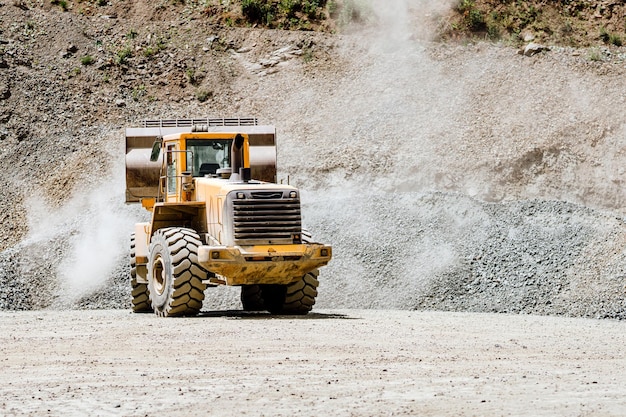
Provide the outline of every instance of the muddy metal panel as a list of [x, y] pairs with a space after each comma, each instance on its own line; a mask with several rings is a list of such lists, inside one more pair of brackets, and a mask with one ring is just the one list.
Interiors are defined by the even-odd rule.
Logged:
[[[191, 132], [191, 125], [170, 127], [173, 124], [161, 123], [159, 127], [126, 128], [126, 203], [139, 202], [141, 198], [157, 198], [163, 151], [157, 162], [150, 162], [151, 147], [156, 139], [166, 135], [178, 133]], [[276, 157], [275, 128], [271, 126], [234, 126], [230, 125], [222, 126], [216, 126], [208, 125], [207, 132], [241, 133], [248, 134], [250, 146], [250, 162], [252, 174], [252, 178], [269, 182], [276, 182]]]

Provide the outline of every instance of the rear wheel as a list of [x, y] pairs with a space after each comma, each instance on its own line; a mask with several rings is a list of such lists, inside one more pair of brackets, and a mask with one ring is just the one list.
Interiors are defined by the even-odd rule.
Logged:
[[132, 308], [133, 312], [142, 313], [153, 312], [149, 296], [148, 285], [144, 283], [140, 283], [137, 281], [135, 241], [135, 233], [131, 234], [130, 253], [130, 265]]
[[244, 311], [260, 311], [265, 310], [264, 302], [262, 297], [261, 286], [259, 285], [243, 285], [241, 288], [241, 300]]
[[206, 276], [207, 272], [198, 264], [197, 251], [202, 242], [196, 232], [190, 229], [180, 228], [165, 228], [157, 231], [152, 237], [149, 249], [148, 276], [148, 290], [150, 295], [153, 311], [160, 316], [194, 316], [201, 310], [206, 285], [201, 282]]
[[299, 280], [293, 283], [286, 285], [268, 285], [262, 286], [262, 297], [264, 301], [265, 308], [272, 314], [291, 314], [304, 315], [311, 311], [317, 295], [317, 289], [319, 282], [317, 278], [319, 274], [317, 269], [306, 274]]

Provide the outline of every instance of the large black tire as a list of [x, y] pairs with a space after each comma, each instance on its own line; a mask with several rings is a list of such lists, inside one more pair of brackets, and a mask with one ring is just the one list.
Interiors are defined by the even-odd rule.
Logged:
[[317, 269], [306, 274], [299, 280], [293, 283], [286, 285], [266, 285], [262, 286], [262, 297], [264, 301], [265, 308], [272, 314], [283, 314], [304, 315], [311, 311], [317, 295], [317, 289], [319, 282], [317, 278], [319, 274]]
[[198, 314], [202, 306], [206, 285], [202, 283], [208, 273], [198, 264], [197, 253], [198, 248], [201, 244], [199, 236], [194, 230], [182, 228], [165, 228], [156, 231], [152, 237], [149, 249], [148, 276], [148, 286], [152, 307], [155, 313], [160, 316], [192, 316]]
[[241, 300], [244, 311], [261, 311], [265, 310], [264, 302], [262, 296], [262, 291], [260, 285], [243, 285], [241, 288]]
[[131, 288], [131, 300], [133, 313], [144, 313], [153, 312], [149, 296], [148, 285], [137, 281], [136, 272], [136, 262], [135, 239], [135, 233], [131, 234], [130, 253], [130, 266]]

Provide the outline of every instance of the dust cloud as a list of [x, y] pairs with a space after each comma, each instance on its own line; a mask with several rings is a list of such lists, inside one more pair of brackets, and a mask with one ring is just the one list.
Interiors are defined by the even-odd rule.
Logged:
[[72, 225], [73, 233], [69, 240], [71, 249], [58, 266], [57, 275], [65, 281], [66, 285], [63, 290], [63, 295], [67, 302], [71, 303], [101, 287], [112, 275], [120, 258], [127, 260], [127, 255], [129, 244], [129, 234], [136, 220], [125, 214], [119, 202], [123, 200], [123, 194], [118, 191], [122, 189], [121, 184], [113, 184], [114, 189], [109, 184], [96, 190], [83, 201], [78, 202], [73, 201], [64, 207], [64, 211], [69, 211], [76, 216], [76, 222]]
[[[29, 233], [22, 245], [26, 247], [46, 247], [48, 252], [56, 253], [61, 256], [51, 257], [47, 266], [51, 275], [57, 278], [54, 293], [47, 302], [54, 308], [72, 307], [82, 298], [103, 287], [115, 274], [120, 262], [128, 263], [129, 236], [135, 222], [139, 221], [141, 214], [135, 207], [124, 206], [124, 175], [123, 158], [111, 151], [110, 155], [102, 156], [103, 160], [116, 161], [110, 169], [108, 175], [84, 181], [83, 186], [73, 191], [73, 196], [59, 207], [52, 207], [45, 203], [45, 197], [36, 194], [28, 198], [25, 205], [28, 209]], [[119, 140], [111, 139], [111, 143], [119, 143]]]
[[413, 308], [435, 283], [463, 267], [463, 248], [459, 246], [460, 237], [486, 219], [480, 206], [461, 199], [453, 199], [456, 206], [448, 209], [445, 196], [432, 197], [438, 190], [432, 179], [444, 168], [439, 165], [438, 144], [453, 131], [461, 130], [456, 115], [464, 106], [466, 93], [462, 80], [450, 79], [438, 62], [432, 59], [424, 46], [434, 34], [431, 17], [444, 12], [450, 3], [398, 0], [368, 3], [362, 14], [373, 13], [376, 24], [361, 28], [352, 28], [354, 34], [340, 47], [345, 55], [360, 53], [364, 64], [330, 85], [328, 94], [295, 93], [288, 102], [288, 108], [298, 108], [306, 117], [297, 121], [302, 127], [287, 119], [288, 132], [283, 136], [296, 137], [291, 144], [280, 148], [280, 165], [303, 191], [304, 220], [318, 241], [330, 243], [334, 246], [334, 260], [321, 271], [319, 306], [329, 308]]
[[[566, 129], [569, 124], [556, 110], [545, 124], [532, 124], [534, 114], [544, 109], [568, 109], [558, 100], [559, 84], [540, 84], [541, 98], [530, 90], [519, 95], [521, 74], [543, 75], [508, 48], [502, 55], [496, 46], [485, 54], [477, 45], [459, 59], [451, 59], [449, 49], [458, 54], [462, 49], [429, 45], [429, 35], [435, 33], [426, 16], [444, 11], [426, 2], [393, 1], [376, 8], [378, 25], [370, 25], [346, 38], [339, 48], [349, 62], [360, 62], [327, 86], [311, 83], [289, 97], [285, 106], [289, 111], [278, 124], [288, 130], [280, 136], [292, 142], [280, 148], [279, 166], [291, 175], [292, 183], [302, 189], [304, 221], [316, 239], [333, 245], [333, 261], [320, 272], [319, 308], [454, 308], [481, 311], [573, 311], [558, 295], [573, 282], [592, 277], [599, 282], [615, 275], [615, 264], [606, 265], [604, 273], [580, 260], [589, 244], [607, 233], [604, 223], [620, 234], [624, 225], [601, 213], [558, 201], [564, 191], [578, 185], [568, 172], [581, 166], [562, 157], [558, 162], [571, 165], [551, 173], [551, 148], [539, 149], [539, 168], [524, 152], [532, 156], [546, 130]], [[491, 162], [498, 153], [522, 159], [511, 167]], [[520, 181], [522, 191], [516, 191], [514, 181], [523, 175], [536, 182], [537, 193]], [[556, 155], [567, 155], [566, 146], [552, 145]], [[506, 178], [494, 168], [513, 171], [515, 176]], [[540, 182], [544, 179], [561, 183], [551, 188]], [[491, 52], [498, 56], [485, 62], [480, 59]], [[500, 60], [506, 63], [491, 70], [489, 65]], [[524, 127], [534, 136], [526, 140]], [[491, 117], [494, 108], [502, 117]], [[503, 132], [496, 139], [491, 131]], [[557, 144], [563, 137], [551, 136]], [[606, 309], [614, 314], [616, 304]], [[586, 273], [579, 273], [582, 262]], [[517, 232], [525, 239], [513, 238]], [[304, 116], [294, 120], [293, 113]]]
[[[434, 34], [432, 23], [427, 17], [442, 12], [442, 3], [435, 7], [430, 2], [414, 1], [371, 2], [376, 6], [367, 8], [376, 12], [376, 25], [369, 24], [347, 38], [338, 48], [350, 61], [359, 60], [362, 64], [346, 70], [346, 74], [324, 86], [314, 81], [287, 99], [289, 112], [277, 124], [287, 137], [295, 137], [294, 144], [280, 146], [280, 167], [304, 188], [362, 188], [386, 191], [418, 191], [434, 189], [432, 179], [441, 176], [445, 169], [439, 165], [441, 143], [453, 140], [454, 134], [463, 130], [457, 114], [465, 108], [467, 93], [462, 79], [451, 78], [437, 61], [433, 60], [424, 46], [426, 33]], [[303, 117], [292, 117], [296, 113]]]

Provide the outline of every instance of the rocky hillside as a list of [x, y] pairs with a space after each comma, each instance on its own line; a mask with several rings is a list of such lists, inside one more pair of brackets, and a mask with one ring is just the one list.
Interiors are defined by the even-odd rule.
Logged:
[[[0, 0], [0, 308], [19, 309], [54, 307], [127, 307], [129, 291], [126, 274], [128, 235], [132, 223], [147, 216], [141, 209], [124, 205], [124, 128], [148, 117], [253, 116], [279, 129], [279, 176], [301, 188], [305, 196], [305, 220], [319, 239], [335, 245], [335, 260], [323, 270], [319, 307], [421, 308], [573, 315], [623, 318], [625, 313], [624, 193], [625, 82], [624, 49], [588, 30], [575, 48], [532, 25], [517, 26], [489, 41], [478, 27], [460, 25], [471, 13], [493, 11], [487, 2], [437, 2], [415, 1], [321, 3], [313, 16], [298, 14], [290, 24], [301, 30], [280, 30], [287, 17], [248, 22], [237, 2], [206, 8], [195, 2], [36, 2]], [[218, 290], [208, 296], [207, 308], [229, 308], [237, 305], [237, 293]], [[518, 52], [532, 41], [540, 46], [525, 55]], [[609, 19], [606, 12], [588, 24]], [[609, 35], [620, 32], [606, 24]]]
[[606, 45], [620, 47], [626, 40], [626, 4], [621, 1], [528, 1], [520, 2], [492, 0], [459, 0], [453, 4], [453, 8], [447, 18], [441, 21], [441, 34], [443, 38], [465, 38], [470, 37], [504, 41], [508, 43], [517, 44], [532, 38], [540, 42], [556, 45], [579, 47]]

